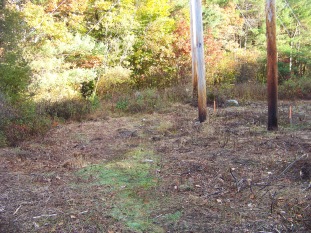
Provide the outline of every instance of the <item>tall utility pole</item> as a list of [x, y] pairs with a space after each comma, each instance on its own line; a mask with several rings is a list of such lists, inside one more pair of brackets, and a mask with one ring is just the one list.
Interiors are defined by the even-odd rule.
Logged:
[[191, 16], [191, 37], [192, 59], [192, 69], [193, 91], [193, 99], [198, 102], [199, 118], [200, 122], [205, 122], [207, 115], [206, 90], [205, 70], [204, 55], [204, 47], [203, 32], [202, 13], [201, 0], [190, 0]]
[[268, 100], [268, 130], [278, 130], [278, 109], [277, 111], [278, 105], [278, 76], [277, 57], [276, 34], [276, 19], [275, 0], [266, 0], [266, 25], [267, 47], [267, 78]]

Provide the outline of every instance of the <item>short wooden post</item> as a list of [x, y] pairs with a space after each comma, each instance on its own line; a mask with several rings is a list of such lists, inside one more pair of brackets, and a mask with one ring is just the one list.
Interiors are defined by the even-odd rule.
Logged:
[[216, 100], [214, 100], [214, 113], [216, 113]]
[[266, 25], [267, 47], [267, 78], [268, 100], [268, 130], [278, 130], [278, 113], [277, 109], [278, 101], [278, 78], [277, 57], [276, 34], [276, 19], [275, 0], [266, 0]]
[[290, 126], [292, 126], [292, 107], [290, 104], [289, 111], [289, 116]]
[[207, 115], [206, 90], [205, 70], [204, 55], [204, 49], [203, 30], [202, 15], [201, 0], [190, 0], [191, 16], [191, 36], [192, 58], [192, 69], [193, 91], [193, 97], [195, 102], [197, 98], [198, 104], [199, 118], [200, 122], [205, 122]]

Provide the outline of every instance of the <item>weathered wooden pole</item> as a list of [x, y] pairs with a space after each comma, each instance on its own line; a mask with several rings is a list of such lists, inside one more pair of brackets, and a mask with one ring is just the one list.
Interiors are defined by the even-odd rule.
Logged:
[[266, 0], [266, 25], [267, 47], [267, 78], [268, 100], [268, 130], [278, 130], [278, 109], [277, 111], [278, 105], [278, 76], [277, 57], [276, 34], [276, 17], [275, 0]]
[[192, 70], [193, 92], [193, 100], [197, 101], [198, 105], [199, 117], [200, 122], [204, 122], [207, 116], [206, 95], [206, 85], [205, 74], [204, 51], [203, 28], [202, 15], [201, 0], [190, 0], [191, 16], [191, 37], [192, 59]]
[[198, 81], [197, 68], [195, 64], [197, 64], [197, 59], [195, 47], [194, 42], [195, 40], [193, 39], [195, 35], [195, 30], [193, 25], [194, 23], [194, 18], [193, 20], [194, 15], [193, 10], [193, 4], [191, 1], [190, 5], [191, 9], [191, 23], [190, 27], [191, 31], [191, 47], [192, 65], [192, 83], [193, 87], [192, 98], [193, 105], [197, 106], [198, 100]]

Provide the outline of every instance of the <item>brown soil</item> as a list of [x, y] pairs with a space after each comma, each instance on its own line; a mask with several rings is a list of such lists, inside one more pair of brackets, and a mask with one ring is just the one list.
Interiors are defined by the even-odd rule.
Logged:
[[[310, 186], [311, 148], [311, 102], [293, 102], [293, 126], [289, 125], [288, 114], [289, 102], [281, 102], [279, 113], [279, 130], [275, 132], [266, 132], [266, 103], [261, 102], [249, 104], [241, 107], [230, 107], [218, 110], [216, 114], [210, 108], [207, 122], [201, 124], [197, 122], [197, 110], [189, 105], [176, 105], [169, 110], [157, 113], [124, 117], [108, 117], [104, 119], [60, 125], [53, 129], [44, 137], [22, 143], [19, 147], [0, 149], [0, 232], [131, 232], [124, 223], [113, 218], [110, 213], [113, 206], [113, 193], [107, 191], [105, 186], [97, 185], [88, 186], [95, 178], [82, 179], [76, 173], [79, 169], [94, 164], [99, 164], [120, 159], [127, 152], [142, 145], [154, 151], [161, 158], [157, 169], [158, 185], [148, 197], [158, 199], [161, 203], [150, 213], [154, 223], [162, 228], [164, 232], [311, 232], [311, 190]], [[169, 221], [164, 215], [180, 212], [180, 217]]]

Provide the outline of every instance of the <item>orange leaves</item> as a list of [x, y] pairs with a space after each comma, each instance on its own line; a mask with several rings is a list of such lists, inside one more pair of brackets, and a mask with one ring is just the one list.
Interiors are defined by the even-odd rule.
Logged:
[[220, 61], [223, 57], [224, 55], [224, 51], [220, 48], [222, 48], [222, 43], [214, 37], [210, 29], [209, 29], [205, 35], [204, 41], [205, 45], [205, 60], [208, 67], [215, 67], [215, 66], [219, 60]]
[[82, 60], [81, 58], [77, 63], [77, 66], [81, 68], [91, 68], [98, 67], [102, 64], [103, 60], [104, 59], [100, 56], [88, 55], [89, 56], [85, 56]]
[[191, 47], [191, 43], [190, 38], [191, 40], [190, 33], [190, 24], [183, 19], [178, 22], [177, 23], [176, 28], [174, 32], [176, 40], [175, 39], [174, 47], [174, 51], [177, 57], [182, 56], [189, 56], [190, 58]]

